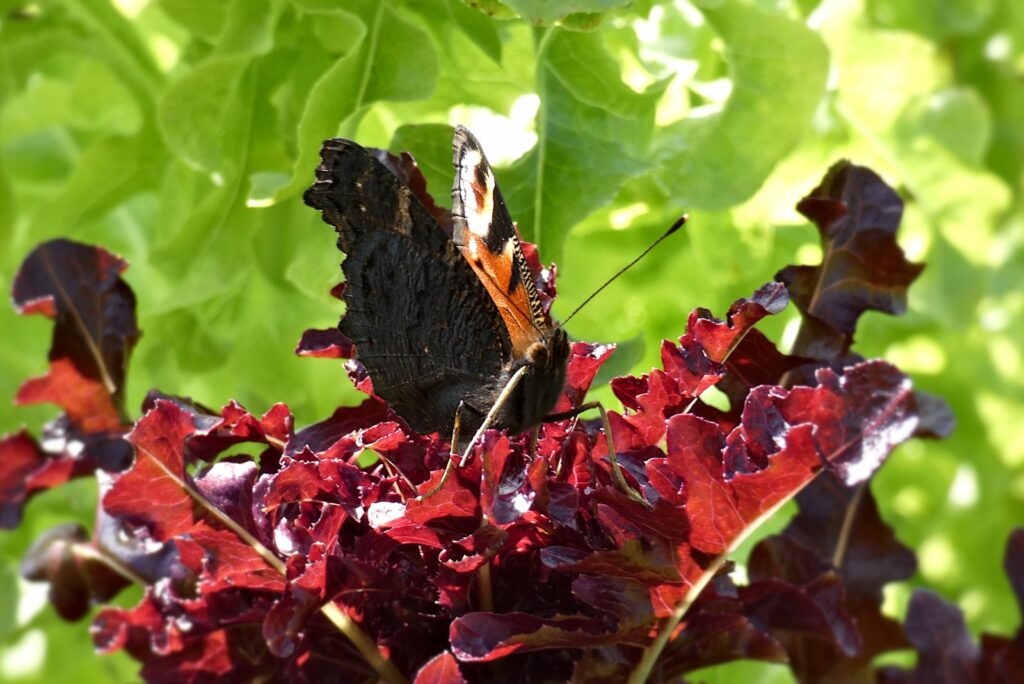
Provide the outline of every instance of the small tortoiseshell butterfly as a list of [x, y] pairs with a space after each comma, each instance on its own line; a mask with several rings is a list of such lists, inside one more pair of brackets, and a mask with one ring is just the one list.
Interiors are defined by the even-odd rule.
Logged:
[[569, 343], [565, 332], [546, 315], [514, 225], [480, 144], [468, 130], [460, 126], [455, 130], [453, 161], [455, 167], [451, 237], [412, 189], [381, 161], [382, 155], [344, 139], [327, 140], [323, 146], [315, 184], [304, 195], [305, 204], [322, 211], [323, 220], [337, 230], [339, 248], [347, 255], [342, 264], [346, 310], [338, 329], [356, 345], [356, 357], [368, 370], [376, 394], [387, 401], [418, 433], [451, 432], [458, 411], [461, 430], [476, 431], [516, 372], [523, 370], [514, 390], [501, 403], [490, 425], [519, 433], [540, 423], [553, 408], [565, 382]]

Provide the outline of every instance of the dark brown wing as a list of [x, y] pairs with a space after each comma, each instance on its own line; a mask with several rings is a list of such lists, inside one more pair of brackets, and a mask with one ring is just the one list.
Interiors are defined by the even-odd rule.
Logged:
[[490, 396], [508, 375], [503, 370], [513, 351], [503, 322], [487, 291], [456, 247], [412, 192], [368, 151], [351, 141], [338, 139], [324, 142], [316, 183], [304, 194], [305, 203], [322, 211], [323, 219], [337, 230], [339, 247], [347, 254], [342, 266], [346, 281], [345, 298], [347, 310], [338, 328], [355, 343], [357, 358], [367, 367], [377, 394], [386, 400], [419, 433], [449, 430], [460, 401]]

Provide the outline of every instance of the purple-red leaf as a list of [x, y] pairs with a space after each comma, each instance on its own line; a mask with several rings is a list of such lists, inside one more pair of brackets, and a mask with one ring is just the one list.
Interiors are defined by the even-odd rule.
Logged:
[[128, 437], [136, 452], [135, 464], [130, 470], [121, 475], [103, 498], [103, 505], [108, 513], [147, 526], [154, 537], [162, 542], [189, 530], [197, 521], [196, 504], [183, 487], [191, 478], [186, 469], [185, 440], [197, 431], [193, 415], [170, 402], [161, 400], [136, 425]]
[[437, 655], [425, 664], [416, 674], [412, 684], [465, 684], [466, 680], [462, 675], [457, 661], [448, 650]]
[[817, 266], [789, 266], [776, 274], [776, 279], [784, 283], [794, 301], [804, 315], [804, 321], [793, 349], [794, 354], [827, 361], [849, 350], [858, 319], [868, 309], [899, 315], [906, 310], [906, 289], [924, 267], [908, 262], [894, 238], [903, 213], [903, 203], [895, 191], [870, 169], [841, 160], [831, 168], [818, 186], [798, 204], [798, 210], [815, 223], [820, 233], [823, 255], [822, 263]]
[[703, 347], [708, 357], [714, 361], [724, 363], [740, 342], [756, 323], [766, 316], [780, 313], [788, 305], [789, 297], [787, 290], [781, 283], [774, 282], [763, 285], [748, 299], [740, 299], [733, 303], [727, 314], [727, 321], [716, 320], [707, 309], [697, 309], [691, 315], [687, 326], [689, 334]]
[[452, 622], [450, 636], [453, 652], [461, 662], [481, 662], [495, 660], [517, 652], [547, 649], [579, 648], [614, 643], [617, 637], [602, 621], [578, 616], [560, 616], [544, 618], [524, 613], [509, 613], [501, 614], [479, 612], [466, 614]]
[[75, 467], [73, 460], [66, 458], [54, 458], [43, 452], [34, 439], [23, 431], [0, 439], [0, 528], [11, 529], [17, 527], [21, 520], [23, 508], [31, 496], [38, 491], [61, 484], [71, 477]]
[[332, 358], [351, 359], [355, 354], [354, 344], [336, 328], [328, 329], [309, 329], [304, 332], [295, 350], [296, 354], [300, 356], [323, 358]]
[[94, 602], [105, 601], [116, 595], [129, 582], [98, 559], [103, 552], [91, 543], [84, 529], [76, 524], [68, 523], [51, 529], [36, 539], [21, 561], [20, 572], [24, 578], [34, 581], [45, 581], [50, 583], [49, 599], [61, 617], [69, 621], [79, 620], [87, 614]]
[[892, 667], [883, 669], [881, 680], [888, 683], [906, 682], [916, 684], [970, 684], [977, 681], [977, 662], [979, 651], [968, 630], [960, 609], [950, 604], [931, 591], [916, 589], [909, 604], [905, 626], [908, 639], [919, 652], [916, 668], [910, 674]]
[[[134, 294], [119, 275], [128, 267], [126, 262], [103, 249], [63, 239], [42, 243], [25, 260], [15, 277], [12, 295], [15, 306], [21, 314], [42, 314], [56, 321], [49, 358], [54, 365], [50, 375], [31, 381], [19, 394], [20, 402], [50, 401], [67, 407], [81, 408], [83, 403], [103, 410], [91, 417], [105, 417], [104, 429], [117, 428], [123, 413], [123, 387], [129, 356], [140, 334], [136, 324]], [[103, 402], [96, 394], [106, 394], [106, 406], [100, 406]]]

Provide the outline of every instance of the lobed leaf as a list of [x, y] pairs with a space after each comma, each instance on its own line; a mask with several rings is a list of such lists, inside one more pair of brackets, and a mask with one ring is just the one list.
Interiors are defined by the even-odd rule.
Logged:
[[794, 353], [828, 361], [848, 351], [858, 319], [866, 310], [877, 310], [896, 315], [902, 314], [906, 308], [906, 289], [924, 267], [907, 261], [895, 238], [903, 210], [903, 203], [893, 189], [871, 170], [842, 161], [834, 165], [815, 189], [799, 203], [798, 210], [818, 225], [824, 257], [820, 266], [790, 266], [776, 274], [776, 279], [784, 283], [804, 316], [801, 331], [794, 345]]

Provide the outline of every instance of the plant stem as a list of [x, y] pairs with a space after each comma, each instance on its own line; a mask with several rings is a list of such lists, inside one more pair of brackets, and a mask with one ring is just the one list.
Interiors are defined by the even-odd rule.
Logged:
[[494, 608], [493, 593], [491, 577], [491, 567], [489, 559], [478, 570], [477, 576], [479, 587], [480, 610], [487, 612], [493, 612]]
[[[164, 473], [178, 484], [187, 494], [221, 523], [254, 549], [267, 564], [283, 576], [287, 577], [286, 564], [247, 530], [208, 501], [183, 478], [170, 470], [167, 465], [145, 448], [136, 445], [136, 450], [150, 458]], [[383, 680], [389, 684], [404, 684], [405, 680], [392, 663], [384, 658], [374, 641], [368, 637], [364, 631], [331, 601], [321, 607], [321, 611], [352, 643]]]
[[645, 650], [641, 659], [630, 675], [629, 684], [642, 684], [647, 681], [659, 657], [680, 623], [706, 586], [714, 577], [731, 554], [761, 525], [775, 514], [786, 503], [800, 492], [808, 484], [814, 480], [813, 476], [785, 497], [765, 511], [749, 524], [729, 545], [725, 551], [715, 557], [679, 603], [674, 609], [672, 614], [660, 629], [657, 637]]
[[348, 638], [381, 678], [381, 679], [389, 684], [404, 684], [406, 680], [396, 668], [393, 663], [383, 657], [376, 645], [347, 614], [332, 601], [321, 606], [321, 612]]
[[836, 544], [831, 561], [833, 566], [838, 570], [844, 562], [854, 521], [856, 520], [868, 481], [864, 481], [858, 485], [846, 509], [843, 522], [837, 539]]

